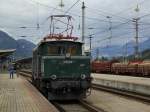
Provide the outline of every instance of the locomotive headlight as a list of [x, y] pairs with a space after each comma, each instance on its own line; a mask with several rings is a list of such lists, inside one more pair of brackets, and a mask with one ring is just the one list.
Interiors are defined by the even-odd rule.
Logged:
[[71, 54], [70, 53], [66, 53], [66, 58], [70, 58]]
[[51, 75], [51, 79], [55, 80], [57, 77], [56, 75]]
[[86, 77], [86, 75], [85, 74], [81, 74], [81, 79], [85, 79]]

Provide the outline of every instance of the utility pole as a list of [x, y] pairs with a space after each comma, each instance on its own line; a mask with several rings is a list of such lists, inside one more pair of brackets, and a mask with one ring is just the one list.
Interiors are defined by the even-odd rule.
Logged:
[[127, 45], [128, 45], [126, 41], [125, 47], [124, 58], [124, 62], [127, 62]]
[[[138, 59], [139, 57], [139, 34], [138, 36], [139, 31], [139, 27], [137, 26], [139, 26], [138, 21], [141, 19], [138, 17], [134, 18], [133, 17], [133, 21], [135, 25], [135, 32], [136, 30], [135, 35], [135, 59]], [[139, 12], [139, 9], [137, 4], [137, 8], [134, 10], [137, 12]]]
[[109, 46], [111, 44], [112, 32], [112, 23], [111, 18], [113, 17], [107, 16], [105, 17], [108, 19], [109, 25], [109, 30], [110, 32], [109, 43], [110, 41]]
[[[84, 49], [85, 39], [85, 4], [86, 3], [82, 2], [82, 40], [83, 44], [82, 51], [86, 50]], [[83, 52], [83, 54], [84, 54], [84, 53]]]
[[39, 20], [39, 3], [37, 3], [37, 29], [38, 31], [40, 27]]
[[89, 37], [90, 41], [90, 55], [91, 55], [92, 43], [92, 38], [94, 38], [90, 35]]
[[97, 47], [96, 52], [96, 60], [99, 60], [99, 49]]
[[61, 0], [59, 5], [61, 8], [65, 6], [64, 5], [63, 0]]
[[83, 1], [82, 3], [82, 41], [84, 44], [85, 31], [85, 5]]

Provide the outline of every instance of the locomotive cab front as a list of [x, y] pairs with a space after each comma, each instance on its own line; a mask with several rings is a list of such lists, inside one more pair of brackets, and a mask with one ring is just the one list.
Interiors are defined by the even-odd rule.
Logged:
[[91, 57], [82, 55], [82, 43], [78, 42], [68, 41], [51, 41], [47, 42], [44, 42], [40, 44], [33, 54], [33, 79], [36, 84], [42, 91], [46, 92], [47, 95], [49, 100], [63, 100], [78, 99], [85, 98], [87, 92], [91, 85], [90, 68], [90, 58]]

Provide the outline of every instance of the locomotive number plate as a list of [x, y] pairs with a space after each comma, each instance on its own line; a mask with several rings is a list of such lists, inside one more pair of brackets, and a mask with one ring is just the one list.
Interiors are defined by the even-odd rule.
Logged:
[[67, 59], [66, 61], [63, 61], [63, 63], [68, 64], [70, 64], [74, 62], [69, 60], [69, 62]]

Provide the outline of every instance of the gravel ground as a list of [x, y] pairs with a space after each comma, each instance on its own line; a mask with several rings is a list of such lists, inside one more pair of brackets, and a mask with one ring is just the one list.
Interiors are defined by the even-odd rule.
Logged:
[[137, 101], [132, 99], [129, 99], [125, 97], [113, 94], [106, 92], [99, 91], [95, 90], [92, 90], [92, 94], [88, 97], [87, 97], [86, 101], [94, 105], [95, 106], [103, 109], [107, 112], [150, 112], [150, 104], [146, 104], [142, 102]]

